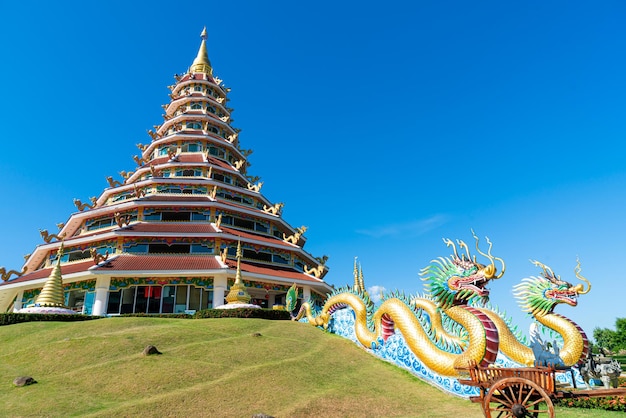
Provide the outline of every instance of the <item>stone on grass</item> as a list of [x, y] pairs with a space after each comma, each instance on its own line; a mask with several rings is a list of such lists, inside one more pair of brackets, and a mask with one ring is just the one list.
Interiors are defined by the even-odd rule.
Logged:
[[159, 355], [162, 354], [157, 348], [158, 347], [151, 345], [147, 345], [143, 351], [143, 355], [145, 356], [157, 354]]
[[253, 415], [252, 414], [252, 418], [273, 418], [275, 417], [262, 413], [257, 413]]
[[256, 332], [251, 335], [254, 337], [260, 337], [263, 335], [261, 334], [262, 333]]
[[15, 378], [13, 382], [14, 385], [20, 387], [29, 385], [37, 383], [34, 379], [33, 377], [27, 376], [22, 376]]

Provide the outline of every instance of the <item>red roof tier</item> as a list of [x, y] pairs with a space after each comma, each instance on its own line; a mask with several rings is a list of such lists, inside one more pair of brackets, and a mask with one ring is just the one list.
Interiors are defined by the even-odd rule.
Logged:
[[222, 269], [223, 267], [214, 256], [208, 255], [168, 254], [144, 254], [140, 255], [128, 254], [122, 254], [106, 262], [101, 264], [93, 270], [98, 272], [111, 271], [177, 271], [200, 270], [209, 270]]

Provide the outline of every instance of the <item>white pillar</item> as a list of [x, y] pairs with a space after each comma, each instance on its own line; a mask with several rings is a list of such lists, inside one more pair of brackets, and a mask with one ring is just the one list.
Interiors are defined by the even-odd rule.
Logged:
[[106, 314], [106, 306], [108, 293], [110, 285], [110, 277], [100, 277], [96, 279], [95, 292], [95, 297], [94, 304], [92, 310], [92, 316], [102, 316]]
[[306, 286], [304, 286], [303, 289], [303, 301], [307, 301], [310, 299], [311, 295], [311, 291], [310, 287]]
[[213, 308], [224, 305], [225, 303], [225, 294], [227, 287], [227, 280], [226, 275], [221, 275], [223, 276], [218, 276], [214, 278], [213, 295]]

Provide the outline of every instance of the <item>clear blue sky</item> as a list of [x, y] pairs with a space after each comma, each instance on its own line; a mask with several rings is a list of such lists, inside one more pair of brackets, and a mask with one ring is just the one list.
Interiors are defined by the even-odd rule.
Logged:
[[38, 229], [53, 230], [76, 209], [71, 199], [98, 196], [107, 185], [105, 177], [134, 169], [135, 144], [150, 142], [146, 130], [162, 122], [161, 113], [175, 73], [184, 73], [196, 55], [201, 28], [207, 25], [209, 55], [215, 71], [232, 90], [230, 103], [243, 148], [252, 148], [250, 175], [262, 176], [264, 194], [273, 202], [285, 202], [283, 216], [292, 226], [308, 225], [306, 249], [315, 256], [329, 255], [327, 281], [338, 286], [351, 282], [354, 256], [359, 256], [367, 284], [414, 293], [423, 289], [418, 273], [434, 257], [450, 255], [441, 238], [472, 240], [470, 228], [494, 241], [493, 253], [508, 262], [505, 277], [491, 285], [492, 299], [526, 329], [527, 320], [512, 298], [511, 288], [525, 277], [540, 272], [527, 260], [536, 258], [552, 267], [562, 278], [577, 283], [573, 273], [577, 254], [593, 287], [576, 308], [561, 306], [556, 311], [575, 320], [591, 335], [595, 326], [613, 328], [616, 317], [624, 317], [625, 190], [626, 86], [626, 7], [622, 1], [528, 1], [513, 5], [503, 1], [271, 2], [247, 1], [207, 2], [22, 2], [0, 1], [0, 75], [3, 81], [0, 117], [2, 200], [0, 207], [1, 265], [19, 270], [23, 256], [42, 241]]

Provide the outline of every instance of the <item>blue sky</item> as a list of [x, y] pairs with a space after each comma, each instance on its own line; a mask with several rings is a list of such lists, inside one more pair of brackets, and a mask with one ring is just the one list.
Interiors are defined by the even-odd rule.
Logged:
[[3, 99], [0, 103], [3, 183], [0, 228], [3, 239], [0, 265], [19, 270], [23, 256], [42, 241], [38, 229], [53, 230], [76, 209], [71, 199], [98, 196], [107, 185], [105, 178], [135, 168], [136, 143], [150, 141], [145, 131], [162, 122], [161, 113], [175, 73], [184, 73], [196, 55], [201, 28], [207, 25], [209, 55], [215, 71], [231, 89], [234, 126], [241, 128], [241, 147], [253, 149], [249, 174], [262, 176], [264, 194], [272, 201], [285, 203], [283, 216], [292, 226], [308, 225], [306, 249], [315, 256], [329, 255], [327, 281], [338, 286], [351, 282], [354, 256], [358, 256], [368, 285], [414, 293], [423, 290], [418, 273], [435, 257], [450, 255], [441, 238], [472, 240], [470, 228], [494, 241], [493, 253], [507, 261], [506, 276], [491, 285], [491, 299], [526, 329], [529, 322], [513, 300], [512, 287], [525, 277], [540, 273], [528, 260], [536, 258], [573, 283], [577, 255], [593, 287], [576, 308], [561, 306], [556, 311], [575, 320], [591, 335], [594, 327], [614, 327], [615, 317], [625, 317], [623, 268], [626, 201], [625, 189], [626, 85], [626, 7], [622, 2], [528, 1], [515, 5], [500, 1], [274, 2], [243, 1], [178, 3], [164, 2], [16, 2], [0, 1], [0, 44]]

